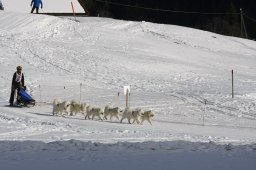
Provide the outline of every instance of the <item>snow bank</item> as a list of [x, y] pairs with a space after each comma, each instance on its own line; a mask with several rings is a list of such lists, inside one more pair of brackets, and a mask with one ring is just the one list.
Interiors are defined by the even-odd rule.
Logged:
[[229, 170], [248, 169], [255, 167], [256, 145], [235, 146], [228, 144], [230, 145], [221, 145], [219, 146], [213, 143], [195, 143], [179, 141], [167, 142], [155, 142], [133, 143], [124, 143], [108, 144], [85, 142], [73, 140], [67, 141], [59, 141], [48, 143], [29, 141], [18, 142], [12, 141], [4, 141], [0, 142], [1, 157], [0, 160], [2, 169], [14, 169], [18, 167], [21, 170], [37, 168], [35, 169], [71, 169], [69, 168], [82, 169], [86, 168], [93, 169], [128, 169], [161, 169], [166, 170], [171, 168], [180, 169], [222, 169]]

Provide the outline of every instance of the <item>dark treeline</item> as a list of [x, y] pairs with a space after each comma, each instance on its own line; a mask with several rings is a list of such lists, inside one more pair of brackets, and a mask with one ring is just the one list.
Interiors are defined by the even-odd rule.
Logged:
[[[244, 16], [245, 25], [249, 38], [254, 39], [256, 38], [256, 21], [252, 20], [256, 17], [256, 13], [255, 9], [256, 5], [256, 0], [79, 0], [80, 3], [90, 16], [96, 16], [109, 17], [117, 19], [140, 21], [146, 21], [158, 23], [172, 24], [196, 28], [226, 35], [241, 37], [245, 37], [244, 31], [241, 32], [241, 21], [240, 8], [242, 8], [244, 13], [248, 16], [253, 18], [250, 19]], [[179, 11], [181, 12], [169, 12], [158, 10], [143, 9], [139, 7]], [[222, 13], [218, 15], [214, 14], [182, 13], [181, 11], [207, 13]]]

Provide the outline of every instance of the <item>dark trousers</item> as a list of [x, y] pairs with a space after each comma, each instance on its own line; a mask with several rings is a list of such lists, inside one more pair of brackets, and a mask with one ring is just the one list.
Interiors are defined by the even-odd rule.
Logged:
[[36, 8], [36, 12], [38, 15], [39, 11], [39, 7], [36, 7], [34, 5], [31, 11], [32, 14]]
[[11, 93], [9, 101], [10, 104], [13, 105], [15, 93], [16, 90], [18, 90], [18, 87], [16, 86], [12, 86]]
[[4, 10], [4, 8], [2, 4], [0, 2], [0, 10]]

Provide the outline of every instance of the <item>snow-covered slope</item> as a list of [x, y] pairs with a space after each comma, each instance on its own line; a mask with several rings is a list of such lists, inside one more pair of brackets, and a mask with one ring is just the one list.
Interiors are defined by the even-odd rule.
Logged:
[[[232, 37], [228, 37], [208, 32], [171, 25], [163, 25], [144, 22], [132, 22], [101, 18], [78, 18], [79, 22], [75, 22], [68, 18], [60, 18], [48, 16], [0, 12], [0, 118], [0, 138], [10, 149], [2, 152], [8, 152], [20, 145], [19, 141], [38, 141], [38, 143], [27, 143], [31, 152], [37, 152], [42, 146], [46, 150], [51, 149], [40, 142], [52, 142], [56, 145], [55, 141], [68, 141], [67, 144], [74, 142], [75, 148], [79, 145], [86, 147], [92, 142], [109, 143], [124, 142], [141, 142], [154, 141], [159, 146], [155, 149], [162, 154], [161, 143], [167, 141], [179, 148], [179, 142], [173, 141], [186, 141], [190, 144], [182, 144], [182, 148], [186, 145], [190, 146], [188, 150], [194, 150], [201, 151], [194, 142], [202, 142], [207, 144], [200, 144], [206, 151], [213, 150], [218, 153], [218, 149], [214, 149], [216, 144], [221, 145], [240, 145], [249, 144], [248, 149], [242, 151], [245, 156], [249, 151], [255, 159], [254, 146], [256, 139], [256, 72], [255, 68], [256, 58], [256, 42]], [[124, 109], [125, 103], [125, 97], [122, 90], [125, 85], [131, 85], [130, 107], [135, 108], [152, 109], [155, 114], [152, 127], [146, 122], [142, 125], [122, 123], [117, 120], [110, 121], [84, 120], [83, 115], [59, 117], [52, 115], [52, 107], [50, 103], [56, 98], [69, 101], [73, 99], [102, 107], [108, 104], [112, 106], [118, 106]], [[38, 103], [34, 108], [13, 108], [7, 107], [10, 91], [11, 79], [17, 65], [22, 65], [24, 69], [25, 79], [28, 91]], [[234, 69], [235, 91], [235, 99], [231, 98], [231, 69]], [[128, 149], [129, 145], [117, 143], [115, 147], [110, 147], [111, 153], [118, 147]], [[155, 144], [145, 143], [144, 147], [150, 147]], [[140, 147], [135, 143], [134, 148]], [[7, 156], [6, 160], [10, 160], [10, 156]], [[166, 147], [165, 152], [171, 148]], [[3, 146], [0, 150], [4, 150]]]
[[[78, 12], [84, 13], [84, 11], [82, 7], [77, 0], [42, 0], [43, 4], [43, 9], [41, 9], [40, 7], [39, 12], [49, 12], [62, 13], [60, 12], [72, 13], [71, 2], [72, 1], [74, 6], [75, 12], [80, 13]], [[32, 0], [18, 0], [20, 1], [14, 0], [2, 0], [5, 10], [6, 11], [10, 12], [11, 11], [13, 12], [30, 13], [30, 12], [32, 8], [30, 5]]]

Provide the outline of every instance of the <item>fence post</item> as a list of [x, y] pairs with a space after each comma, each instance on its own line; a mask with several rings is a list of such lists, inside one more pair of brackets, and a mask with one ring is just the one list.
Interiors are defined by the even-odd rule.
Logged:
[[128, 94], [129, 96], [128, 92], [129, 94], [128, 89], [126, 89], [126, 109], [128, 106], [128, 97], [129, 99]]
[[73, 2], [71, 0], [71, 5], [73, 14], [75, 19], [76, 22], [77, 20], [76, 19], [74, 7]]
[[234, 98], [234, 83], [233, 70], [232, 71], [232, 98]]
[[40, 98], [40, 102], [42, 102], [41, 95], [41, 86], [39, 84], [39, 92]]
[[243, 37], [243, 12], [241, 7], [240, 10], [240, 29], [241, 33], [240, 31], [241, 37]]
[[203, 119], [203, 126], [205, 126], [205, 121], [206, 107], [207, 101], [208, 100], [204, 99], [204, 106]]
[[240, 25], [241, 33], [241, 37], [244, 37], [248, 39], [248, 33], [247, 35], [246, 25], [245, 24], [243, 15], [244, 15], [242, 8], [240, 8], [240, 12], [241, 18], [240, 16], [241, 20], [240, 18], [241, 26]]
[[130, 86], [124, 86], [124, 93], [126, 97], [126, 107], [130, 106], [129, 105], [128, 103], [129, 101], [129, 96], [130, 90]]
[[80, 102], [81, 104], [82, 94], [82, 83], [80, 83]]
[[129, 103], [128, 104], [130, 108], [131, 100], [131, 93], [129, 91]]

